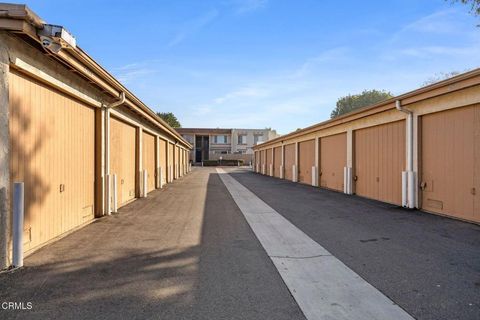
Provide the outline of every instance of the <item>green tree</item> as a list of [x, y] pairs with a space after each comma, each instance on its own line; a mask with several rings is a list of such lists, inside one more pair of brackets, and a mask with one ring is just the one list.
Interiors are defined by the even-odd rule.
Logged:
[[181, 125], [179, 121], [175, 115], [171, 112], [157, 112], [157, 115], [161, 118], [168, 124], [172, 127], [175, 128], [181, 128]]
[[480, 16], [480, 0], [446, 0], [444, 1], [448, 1], [452, 3], [460, 2], [461, 3], [470, 6], [470, 11], [473, 15], [478, 16]]
[[375, 104], [393, 97], [393, 96], [390, 92], [383, 90], [365, 90], [359, 94], [349, 95], [342, 97], [337, 100], [336, 107], [331, 113], [331, 118], [334, 118], [354, 110], [360, 108]]
[[425, 86], [433, 84], [443, 80], [445, 80], [460, 74], [462, 72], [457, 71], [453, 71], [451, 72], [446, 72], [448, 73], [442, 72], [438, 73], [431, 77], [426, 80], [422, 85]]

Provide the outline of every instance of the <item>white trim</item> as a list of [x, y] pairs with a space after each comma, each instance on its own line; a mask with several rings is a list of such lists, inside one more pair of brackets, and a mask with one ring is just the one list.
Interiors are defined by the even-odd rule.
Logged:
[[98, 108], [102, 106], [101, 102], [91, 97], [68, 85], [63, 82], [39, 69], [16, 57], [14, 60], [13, 65], [15, 68], [23, 72], [36, 79], [46, 83], [51, 86], [86, 103], [91, 106], [98, 107]]

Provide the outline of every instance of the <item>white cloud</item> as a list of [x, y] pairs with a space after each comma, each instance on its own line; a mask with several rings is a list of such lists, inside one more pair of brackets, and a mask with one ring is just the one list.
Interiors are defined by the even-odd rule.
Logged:
[[[464, 32], [465, 26], [469, 24], [472, 17], [465, 13], [455, 9], [448, 9], [435, 12], [420, 18], [403, 26], [403, 27], [393, 34], [390, 40], [390, 43], [394, 43], [404, 41], [410, 41], [430, 39], [426, 36], [431, 37], [450, 36]], [[468, 25], [472, 31], [476, 31], [474, 25]]]
[[243, 87], [237, 90], [235, 90], [213, 100], [215, 104], [223, 104], [232, 100], [240, 98], [259, 98], [268, 96], [268, 90], [256, 87], [246, 86], [248, 87]]
[[344, 46], [327, 50], [315, 57], [307, 59], [297, 70], [292, 73], [292, 77], [303, 77], [307, 75], [307, 74], [311, 72], [317, 67], [322, 64], [329, 63], [336, 61], [344, 61], [348, 58], [349, 48]]
[[119, 81], [125, 84], [131, 83], [132, 81], [137, 80], [147, 75], [152, 74], [157, 72], [157, 70], [150, 68], [146, 64], [142, 63], [133, 63], [122, 66], [113, 69], [113, 73]]
[[232, 0], [228, 2], [228, 3], [233, 6], [234, 9], [237, 14], [242, 14], [258, 10], [266, 7], [268, 3], [268, 0]]
[[454, 28], [455, 21], [453, 21], [453, 17], [457, 15], [458, 11], [454, 9], [445, 10], [439, 11], [423, 17], [405, 26], [400, 32], [413, 31], [417, 32], [438, 33], [450, 33], [456, 31], [455, 26]]
[[168, 42], [167, 47], [174, 47], [182, 42], [188, 37], [197, 32], [209, 24], [219, 16], [219, 11], [216, 9], [212, 9], [204, 14], [190, 21], [186, 22], [177, 34]]
[[423, 47], [409, 48], [401, 49], [399, 52], [405, 55], [410, 56], [422, 58], [427, 58], [433, 55], [440, 55], [457, 57], [463, 57], [474, 56], [478, 57], [480, 53], [480, 45], [475, 46], [463, 47], [436, 46], [427, 46]]

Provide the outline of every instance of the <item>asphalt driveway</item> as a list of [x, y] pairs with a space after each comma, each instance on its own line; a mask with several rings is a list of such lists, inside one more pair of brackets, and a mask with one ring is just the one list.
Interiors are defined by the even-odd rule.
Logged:
[[0, 309], [0, 319], [248, 319], [305, 319], [302, 313], [268, 257], [213, 169], [203, 168], [195, 171], [161, 190], [154, 191], [145, 199], [140, 199], [121, 209], [118, 214], [102, 219], [38, 251], [26, 259], [25, 268], [14, 273], [0, 275], [0, 302], [32, 302], [32, 310], [5, 311]]
[[[25, 261], [26, 267], [20, 271], [0, 275], [0, 302], [32, 302], [32, 310], [0, 311], [0, 319], [82, 319], [86, 318], [123, 319], [306, 319], [280, 275], [215, 170], [210, 168], [196, 168], [193, 172], [161, 190], [157, 190], [121, 209], [119, 213], [99, 220], [29, 256]], [[480, 226], [470, 224], [361, 198], [259, 175], [246, 170], [228, 169], [230, 175], [282, 216], [373, 286], [417, 319], [480, 319]]]
[[243, 170], [233, 170], [231, 175], [314, 240], [323, 246], [354, 271], [418, 319], [444, 320], [461, 319], [480, 319], [480, 226], [417, 211], [410, 211], [400, 207], [358, 197], [256, 174]]

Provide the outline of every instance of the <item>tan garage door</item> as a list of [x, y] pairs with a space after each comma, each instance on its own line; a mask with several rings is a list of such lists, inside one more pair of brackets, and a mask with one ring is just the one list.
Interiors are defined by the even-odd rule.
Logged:
[[182, 174], [184, 175], [186, 173], [185, 170], [186, 157], [185, 150], [182, 149], [181, 151], [182, 157]]
[[315, 164], [315, 140], [309, 140], [300, 142], [298, 146], [299, 150], [298, 159], [298, 181], [301, 183], [312, 185], [312, 168]]
[[292, 175], [293, 171], [293, 165], [295, 165], [295, 144], [284, 145], [284, 149], [285, 155], [284, 154], [285, 169], [284, 167], [285, 173], [285, 179], [290, 180], [294, 179]]
[[179, 167], [180, 175], [182, 175], [185, 173], [183, 172], [184, 156], [183, 149], [179, 149], [180, 163]]
[[170, 181], [173, 180], [174, 176], [173, 177], [174, 169], [174, 145], [170, 143], [168, 143], [168, 174], [167, 174]]
[[421, 121], [421, 175], [420, 179], [422, 202], [421, 207], [426, 210], [472, 221], [480, 222], [480, 105], [456, 109], [422, 116]]
[[261, 150], [260, 153], [260, 171], [263, 175], [264, 172], [263, 169], [265, 166], [265, 159], [266, 153], [265, 155], [265, 150]]
[[25, 185], [25, 199], [24, 250], [28, 251], [94, 218], [94, 174], [95, 120], [94, 110], [74, 99], [28, 77], [12, 70], [9, 75], [11, 156], [10, 161], [12, 182], [23, 181]]
[[386, 124], [355, 131], [355, 175], [357, 179], [355, 186], [355, 191], [358, 195], [386, 202], [401, 205], [401, 174], [405, 167], [405, 120]]
[[155, 153], [156, 147], [156, 137], [143, 131], [143, 146], [142, 151], [143, 170], [147, 170], [147, 193], [155, 189], [156, 169], [155, 170], [156, 164], [156, 157]]
[[271, 148], [266, 150], [266, 170], [265, 168], [267, 176], [268, 175], [270, 175], [270, 165], [273, 164], [273, 157], [272, 150]]
[[175, 177], [178, 178], [179, 176], [180, 158], [180, 150], [178, 146], [175, 146], [175, 160], [174, 158], [175, 166]]
[[130, 201], [135, 198], [136, 182], [136, 139], [137, 129], [134, 127], [122, 121], [112, 117], [110, 121], [110, 173], [117, 175], [117, 205], [120, 207], [126, 204]]
[[320, 184], [322, 187], [339, 191], [344, 191], [344, 167], [346, 166], [347, 156], [347, 135], [345, 133], [335, 135], [321, 138], [320, 143]]
[[281, 156], [282, 148], [280, 147], [275, 147], [274, 150], [274, 176], [278, 178], [280, 178], [281, 162], [282, 161]]
[[166, 178], [167, 170], [166, 172], [167, 156], [167, 143], [165, 140], [161, 139], [159, 139], [159, 152], [160, 162], [160, 167], [162, 178], [162, 184], [165, 184], [166, 182]]

